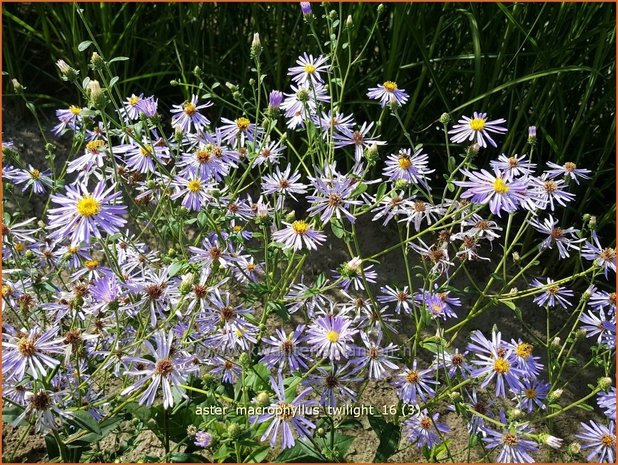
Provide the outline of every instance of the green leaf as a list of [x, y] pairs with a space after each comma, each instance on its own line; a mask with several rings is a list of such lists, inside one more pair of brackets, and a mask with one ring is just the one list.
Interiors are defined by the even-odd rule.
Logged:
[[119, 78], [118, 76], [114, 76], [110, 81], [109, 86], [110, 89], [118, 82]]
[[190, 453], [182, 452], [175, 452], [170, 455], [170, 462], [175, 463], [204, 463], [209, 461], [203, 457], [199, 455]]
[[379, 186], [376, 193], [376, 201], [380, 201], [382, 197], [384, 197], [385, 194], [387, 189], [387, 184], [385, 183], [383, 183], [379, 185]]
[[267, 456], [270, 451], [270, 447], [267, 445], [261, 447], [255, 448], [251, 454], [245, 459], [245, 462], [252, 463], [258, 463], [263, 461]]
[[92, 433], [84, 434], [79, 433], [71, 436], [66, 440], [66, 444], [83, 445], [88, 445], [101, 440], [117, 428], [124, 420], [124, 418], [120, 416], [116, 416], [103, 420], [99, 425], [101, 430], [101, 434]]
[[331, 218], [330, 225], [331, 223], [331, 228], [333, 232], [336, 237], [341, 239], [345, 234], [345, 230], [342, 223], [339, 219], [335, 218]]
[[110, 60], [109, 60], [108, 64], [110, 64], [114, 62], [125, 61], [129, 60], [129, 57], [121, 56], [113, 58]]
[[380, 439], [380, 441], [374, 457], [373, 462], [386, 462], [397, 450], [399, 444], [401, 432], [399, 426], [393, 423], [385, 421], [383, 417], [379, 415], [371, 415], [368, 417], [369, 423]]
[[315, 456], [315, 452], [310, 449], [302, 440], [298, 440], [293, 447], [284, 450], [272, 461], [275, 463], [283, 462], [281, 463], [308, 462], [326, 462], [323, 458]]
[[92, 41], [87, 40], [82, 42], [78, 45], [78, 51], [82, 52], [89, 48], [92, 43]]
[[4, 407], [2, 410], [2, 421], [5, 423], [13, 423], [21, 414], [24, 410], [24, 408], [19, 406], [13, 406], [9, 407]]
[[71, 418], [67, 421], [73, 424], [79, 428], [98, 435], [101, 436], [101, 430], [99, 425], [90, 413], [80, 410], [71, 412]]
[[516, 306], [512, 301], [508, 300], [503, 300], [505, 301], [499, 301], [507, 307], [512, 310], [516, 310]]
[[[334, 450], [338, 455], [340, 459], [343, 459], [354, 439], [354, 437], [352, 436], [335, 433], [333, 445]], [[315, 441], [321, 448], [323, 450], [330, 448], [331, 441], [329, 433], [326, 437], [322, 438], [316, 438]]]
[[367, 190], [367, 184], [362, 182], [358, 184], [354, 190], [351, 195], [354, 197], [355, 197], [363, 193]]
[[180, 262], [175, 262], [169, 266], [169, 277], [171, 277], [175, 276], [180, 272], [184, 265], [184, 263]]

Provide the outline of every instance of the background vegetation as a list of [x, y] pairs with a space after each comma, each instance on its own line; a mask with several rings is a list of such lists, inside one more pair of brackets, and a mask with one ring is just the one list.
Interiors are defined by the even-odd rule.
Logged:
[[[501, 148], [506, 154], [520, 153], [528, 125], [539, 126], [539, 161], [573, 162], [595, 170], [578, 211], [568, 210], [566, 222], [586, 212], [599, 215], [599, 224], [614, 228], [615, 206], [615, 5], [611, 3], [572, 3], [496, 4], [432, 3], [386, 4], [376, 22], [378, 4], [313, 4], [318, 39], [307, 41], [312, 31], [300, 13], [298, 4], [176, 3], [132, 3], [34, 4], [4, 3], [3, 8], [3, 67], [5, 97], [12, 98], [7, 77], [19, 79], [39, 109], [52, 109], [72, 103], [64, 100], [74, 94], [60, 78], [54, 64], [57, 59], [63, 59], [86, 75], [91, 50], [81, 53], [77, 45], [84, 40], [95, 39], [105, 58], [125, 56], [130, 60], [116, 63], [120, 88], [125, 93], [154, 93], [168, 104], [179, 102], [190, 90], [186, 87], [169, 85], [171, 80], [194, 85], [198, 82], [192, 71], [199, 65], [207, 90], [230, 101], [228, 81], [246, 89], [250, 78], [255, 76], [248, 50], [254, 32], [259, 32], [264, 46], [262, 71], [269, 76], [267, 82], [273, 89], [289, 90], [287, 69], [301, 52], [319, 53], [325, 39], [324, 16], [333, 10], [342, 29], [349, 14], [355, 24], [339, 49], [343, 63], [366, 46], [361, 63], [352, 69], [346, 90], [350, 104], [366, 100], [366, 88], [390, 78], [409, 91], [411, 99], [404, 109], [404, 121], [415, 140], [423, 142], [433, 156], [432, 166], [445, 173], [446, 169], [442, 134], [434, 129], [441, 113], [450, 112], [453, 118], [476, 111], [486, 111], [491, 118], [506, 117], [510, 131]], [[395, 146], [405, 141], [396, 124], [381, 127], [382, 136]], [[377, 104], [353, 105], [366, 113], [355, 115], [358, 121], [377, 119], [381, 111]], [[218, 106], [228, 116], [238, 116], [220, 101]], [[365, 42], [374, 27], [375, 39]], [[483, 156], [493, 158], [495, 153], [487, 150]], [[487, 160], [480, 159], [478, 165], [486, 165]]]

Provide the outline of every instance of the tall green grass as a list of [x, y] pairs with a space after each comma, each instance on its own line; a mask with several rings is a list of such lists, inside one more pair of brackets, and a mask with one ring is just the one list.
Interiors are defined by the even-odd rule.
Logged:
[[[415, 142], [422, 142], [433, 156], [432, 165], [444, 173], [446, 164], [443, 135], [435, 130], [440, 113], [449, 112], [454, 118], [476, 111], [488, 112], [490, 118], [506, 117], [510, 131], [500, 149], [507, 154], [522, 153], [528, 125], [539, 127], [538, 163], [571, 161], [594, 170], [589, 189], [582, 187], [580, 194], [585, 197], [578, 210], [569, 210], [563, 221], [569, 222], [587, 212], [599, 215], [599, 223], [612, 225], [615, 214], [615, 5], [610, 3], [547, 3], [521, 4], [414, 3], [408, 4], [386, 4], [361, 61], [351, 72], [346, 91], [349, 110], [354, 110], [359, 121], [378, 118], [380, 107], [366, 103], [366, 89], [391, 78], [412, 95], [401, 115]], [[3, 4], [3, 71], [18, 79], [41, 106], [55, 107], [61, 103], [64, 85], [52, 64], [62, 57], [86, 76], [89, 54], [78, 51], [78, 44], [93, 35], [106, 58], [126, 55], [130, 60], [115, 64], [122, 93], [151, 92], [170, 103], [183, 99], [182, 88], [170, 86], [170, 79], [196, 84], [193, 72], [196, 65], [202, 69], [207, 85], [218, 85], [216, 91], [229, 98], [226, 80], [244, 87], [254, 75], [248, 49], [253, 33], [259, 31], [264, 48], [263, 65], [269, 87], [285, 90], [290, 83], [285, 74], [300, 52], [319, 53], [319, 48], [299, 10], [298, 4], [239, 3], [65, 3]], [[363, 47], [376, 20], [376, 3], [322, 5], [313, 4], [321, 43], [328, 40], [324, 15], [333, 9], [342, 23], [351, 14], [354, 25], [349, 34], [344, 31], [339, 49], [343, 64]], [[385, 122], [380, 132], [394, 146], [406, 143], [398, 125]], [[484, 165], [496, 152], [485, 151], [477, 165]]]

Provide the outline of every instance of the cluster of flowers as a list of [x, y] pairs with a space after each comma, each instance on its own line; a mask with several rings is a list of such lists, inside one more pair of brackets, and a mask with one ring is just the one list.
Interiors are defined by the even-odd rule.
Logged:
[[[85, 152], [67, 164], [67, 174], [76, 178], [63, 192], [53, 194], [45, 223], [34, 219], [4, 223], [3, 272], [3, 305], [22, 327], [4, 324], [2, 365], [4, 398], [25, 409], [17, 422], [34, 417], [38, 433], [58, 428], [58, 420], [70, 416], [77, 394], [95, 420], [106, 417], [109, 400], [94, 376], [102, 372], [126, 381], [120, 396], [136, 395], [140, 404], [151, 406], [161, 398], [165, 410], [187, 396], [186, 385], [206, 372], [223, 383], [236, 384], [242, 380], [241, 354], [253, 352], [270, 371], [277, 413], [253, 418], [253, 422], [273, 421], [261, 439], [292, 448], [296, 437], [310, 438], [316, 425], [293, 407], [319, 405], [332, 407], [358, 401], [359, 385], [370, 380], [389, 382], [403, 403], [420, 407], [417, 412], [402, 422], [407, 440], [431, 448], [443, 442], [450, 432], [435, 410], [439, 400], [451, 399], [452, 409], [465, 416], [470, 434], [481, 436], [487, 448], [499, 450], [498, 462], [531, 462], [540, 444], [560, 449], [562, 440], [534, 429], [522, 416], [542, 414], [561, 392], [543, 378], [543, 364], [528, 341], [502, 339], [500, 332], [473, 332], [463, 350], [441, 348], [430, 363], [398, 353], [403, 349], [393, 342], [404, 319], [423, 314], [436, 321], [458, 318], [462, 303], [448, 287], [450, 270], [469, 261], [490, 259], [480, 255], [502, 236], [503, 227], [483, 212], [486, 204], [494, 216], [526, 210], [529, 225], [544, 236], [539, 250], [557, 248], [561, 259], [576, 251], [607, 277], [616, 270], [615, 250], [602, 247], [595, 232], [588, 239], [574, 227], [563, 228], [553, 213], [576, 198], [569, 188], [589, 178], [590, 171], [568, 163], [561, 166], [551, 163], [539, 176], [527, 155], [501, 155], [491, 163], [492, 171], [461, 168], [460, 198], [432, 201], [429, 156], [419, 147], [403, 148], [386, 156], [381, 179], [366, 179], [368, 164], [384, 144], [373, 125], [331, 108], [327, 82], [330, 70], [328, 57], [304, 54], [290, 70], [292, 92], [271, 91], [267, 113], [272, 116], [283, 113], [290, 131], [316, 127], [328, 148], [353, 148], [353, 168], [343, 173], [332, 158], [304, 176], [289, 163], [283, 168], [285, 140], [274, 137], [273, 124], [262, 127], [243, 116], [213, 126], [205, 112], [213, 104], [196, 96], [172, 108], [172, 135], [163, 133], [157, 98], [131, 95], [118, 113], [119, 128], [111, 128], [90, 109], [73, 106], [57, 112], [59, 122], [53, 133], [80, 132], [86, 136]], [[238, 287], [269, 283], [268, 258], [249, 251], [251, 242], [260, 239], [293, 258], [304, 249], [315, 250], [326, 242], [325, 226], [332, 222], [351, 227], [363, 213], [385, 225], [395, 221], [419, 233], [449, 217], [456, 226], [442, 229], [436, 241], [428, 244], [421, 239], [407, 242], [433, 280], [430, 287], [413, 290], [410, 284], [380, 286], [373, 300], [378, 274], [374, 265], [356, 255], [314, 285], [303, 273], [283, 290], [279, 299], [290, 314], [302, 313], [307, 323], [286, 330], [279, 326], [268, 335], [265, 316], [237, 297]], [[209, 232], [201, 234], [183, 252], [190, 271], [179, 277], [177, 263], [168, 264], [137, 235], [127, 231], [128, 196], [138, 211], [158, 212], [173, 203], [196, 215], [205, 212]], [[605, 385], [596, 400], [609, 421], [584, 423], [578, 437], [590, 451], [588, 460], [615, 461], [615, 389]], [[592, 287], [586, 291], [587, 312], [580, 315], [580, 324], [586, 335], [610, 351], [615, 349], [615, 294]], [[504, 119], [489, 121], [485, 113], [462, 118], [450, 131], [452, 143], [472, 143], [471, 153], [496, 144], [491, 134], [505, 134]], [[50, 171], [7, 166], [3, 179], [41, 196], [55, 184]], [[550, 278], [544, 283], [536, 278], [529, 287], [540, 307], [570, 307], [574, 292]], [[409, 97], [390, 80], [368, 91], [368, 97], [396, 111]], [[286, 402], [284, 377], [301, 376], [303, 389], [292, 402]], [[260, 170], [259, 189], [244, 195], [242, 183], [255, 167]], [[298, 220], [289, 209], [291, 200], [308, 202], [307, 217]], [[449, 388], [461, 382], [467, 387], [462, 398], [449, 397]], [[366, 186], [387, 181], [385, 193], [368, 194]], [[202, 447], [211, 443], [207, 431], [195, 437]], [[338, 288], [337, 298], [326, 291]]]

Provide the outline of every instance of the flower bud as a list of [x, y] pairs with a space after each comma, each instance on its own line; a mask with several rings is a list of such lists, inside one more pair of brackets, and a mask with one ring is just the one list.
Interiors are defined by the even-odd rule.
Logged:
[[585, 329], [578, 329], [575, 334], [575, 338], [578, 340], [585, 339], [587, 334]]
[[447, 113], [445, 112], [444, 114], [443, 112], [439, 119], [441, 123], [445, 125], [449, 123], [451, 120], [451, 116]]
[[12, 79], [11, 82], [12, 86], [14, 90], [17, 94], [22, 94], [25, 89], [19, 82], [17, 79]]
[[95, 108], [100, 109], [104, 108], [106, 104], [106, 98], [103, 91], [100, 86], [99, 82], [96, 80], [91, 80], [88, 84], [86, 89], [88, 93], [90, 98], [90, 102]]
[[528, 129], [528, 144], [532, 145], [536, 144], [537, 136], [537, 130], [536, 126], [530, 126]]
[[384, 4], [380, 3], [382, 4], [379, 4], [377, 8], [377, 12], [378, 14], [382, 14], [383, 13], [385, 8]]
[[543, 433], [539, 435], [539, 442], [552, 448], [556, 449], [560, 449], [562, 445], [562, 439], [556, 437], [546, 433]]
[[178, 86], [179, 82], [176, 80], [171, 80], [170, 83], [171, 86]]
[[186, 431], [188, 436], [193, 437], [194, 437], [197, 432], [198, 431], [196, 426], [194, 425], [189, 425]]
[[252, 58], [257, 59], [261, 53], [262, 51], [262, 47], [260, 39], [259, 33], [255, 33], [252, 40], [250, 53], [252, 57]]
[[600, 389], [605, 390], [612, 386], [612, 379], [608, 377], [602, 377], [597, 381], [597, 385]]
[[557, 336], [552, 340], [551, 345], [554, 349], [562, 348], [561, 347], [561, 338]]
[[455, 391], [449, 393], [449, 398], [454, 402], [459, 401], [457, 400], [461, 399], [461, 395], [459, 392]]
[[193, 74], [198, 78], [202, 76], [203, 72], [201, 68], [202, 67], [200, 67], [196, 65], [193, 71]]
[[394, 184], [395, 189], [399, 190], [404, 189], [409, 185], [409, 182], [407, 180], [403, 179], [397, 179]]
[[348, 15], [347, 19], [346, 20], [345, 26], [349, 29], [353, 28], [354, 24], [353, 23], [353, 19], [351, 15]]
[[581, 445], [577, 442], [572, 442], [568, 447], [568, 452], [571, 454], [579, 454], [581, 450]]
[[42, 229], [44, 229], [46, 226], [45, 222], [44, 222], [41, 220], [40, 220], [37, 222], [37, 226]]
[[227, 427], [227, 431], [228, 435], [232, 438], [236, 438], [242, 434], [242, 428], [239, 424], [233, 423]]
[[93, 52], [90, 61], [94, 69], [102, 69], [105, 63], [101, 56], [96, 52]]
[[557, 389], [550, 392], [547, 397], [551, 402], [553, 402], [557, 400], [562, 396], [563, 392], [563, 390], [561, 389]]
[[329, 13], [329, 16], [331, 20], [335, 20], [337, 17], [337, 12], [335, 10], [331, 10]]
[[520, 263], [521, 259], [521, 258], [518, 252], [513, 252], [512, 257], [513, 258], [513, 262], [517, 264]]
[[294, 210], [292, 210], [292, 211], [286, 214], [285, 219], [286, 222], [292, 222], [296, 220], [296, 215]]
[[376, 143], [374, 143], [371, 145], [365, 150], [364, 155], [370, 165], [376, 162], [379, 158], [378, 147]]
[[466, 149], [466, 151], [468, 156], [473, 156], [479, 153], [481, 147], [480, 144], [476, 143], [471, 145]]
[[597, 219], [596, 216], [592, 215], [590, 215], [590, 217], [588, 221], [588, 227], [591, 229], [595, 229], [597, 223]]
[[270, 397], [268, 393], [266, 392], [260, 392], [256, 397], [256, 402], [258, 406], [262, 407], [266, 407], [271, 404], [270, 403]]
[[251, 363], [251, 356], [246, 352], [242, 352], [239, 357], [239, 364], [246, 368], [250, 367]]
[[300, 2], [300, 6], [302, 14], [306, 17], [310, 16], [312, 14], [311, 3], [309, 2]]
[[515, 420], [519, 419], [523, 417], [524, 413], [521, 409], [514, 408], [507, 411], [507, 417], [511, 420]]
[[321, 427], [316, 430], [316, 436], [320, 437], [324, 437], [326, 433], [326, 432], [323, 427], [322, 429]]

